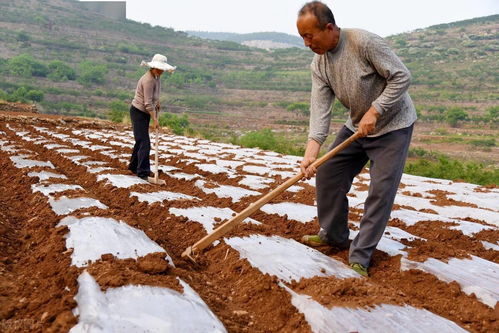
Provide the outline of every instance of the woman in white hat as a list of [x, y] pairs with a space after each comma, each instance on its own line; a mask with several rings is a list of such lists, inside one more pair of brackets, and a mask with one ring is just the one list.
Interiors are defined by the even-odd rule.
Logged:
[[131, 105], [130, 112], [135, 142], [130, 162], [128, 168], [130, 170], [139, 177], [146, 180], [150, 173], [150, 161], [149, 157], [150, 151], [149, 124], [152, 115], [154, 122], [154, 128], [157, 128], [158, 124], [157, 113], [160, 109], [159, 95], [160, 95], [161, 84], [160, 77], [165, 70], [173, 74], [176, 67], [172, 66], [167, 63], [167, 58], [163, 55], [155, 54], [150, 62], [142, 61], [141, 66], [148, 66], [150, 69], [139, 79], [136, 89], [134, 98]]

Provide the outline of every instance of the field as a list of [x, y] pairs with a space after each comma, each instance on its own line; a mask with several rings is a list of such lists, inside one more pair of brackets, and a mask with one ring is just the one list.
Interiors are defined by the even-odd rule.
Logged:
[[[0, 254], [0, 332], [17, 332], [158, 331], [167, 328], [174, 332], [482, 332], [498, 332], [499, 268], [499, 188], [404, 175], [386, 232], [375, 253], [368, 278], [360, 277], [347, 266], [347, 252], [328, 247], [313, 249], [299, 243], [301, 236], [317, 232], [314, 180], [298, 183], [196, 257], [196, 264], [181, 257], [183, 250], [297, 172], [300, 157], [163, 133], [160, 145], [160, 178], [166, 181], [166, 186], [152, 185], [133, 176], [126, 168], [134, 140], [129, 128], [103, 121], [54, 116], [0, 112]], [[369, 183], [369, 172], [365, 169], [357, 178], [349, 194], [351, 239], [356, 235]]]

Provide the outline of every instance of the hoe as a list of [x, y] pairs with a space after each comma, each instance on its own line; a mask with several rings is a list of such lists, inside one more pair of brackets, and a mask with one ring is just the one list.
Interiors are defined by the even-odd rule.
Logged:
[[[158, 158], [159, 137], [159, 126], [156, 126], [155, 135], [155, 142], [154, 146], [155, 150], [155, 166], [154, 177], [148, 177], [148, 181], [151, 183], [159, 185], [164, 185], [167, 183], [163, 180], [159, 179], [158, 168], [158, 163], [159, 165]], [[158, 111], [154, 112], [154, 123], [156, 124], [157, 123]]]
[[[230, 231], [239, 223], [252, 214], [264, 205], [291, 186], [302, 179], [304, 175], [300, 172], [270, 192], [253, 203], [209, 234], [205, 236], [193, 245], [189, 247], [182, 253], [182, 257], [186, 257], [195, 262], [193, 256], [199, 253], [215, 241]], [[361, 136], [359, 133], [355, 133], [343, 142], [314, 162], [311, 165], [317, 168]]]

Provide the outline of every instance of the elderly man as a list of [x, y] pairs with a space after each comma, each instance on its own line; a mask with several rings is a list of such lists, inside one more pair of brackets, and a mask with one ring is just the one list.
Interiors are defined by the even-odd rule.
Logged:
[[[360, 29], [339, 29], [331, 11], [323, 2], [313, 1], [304, 5], [298, 15], [297, 28], [306, 46], [316, 53], [311, 64], [312, 78], [310, 132], [305, 154], [300, 167], [306, 178], [313, 176], [317, 170], [310, 164], [316, 160], [321, 146], [328, 135], [333, 101], [336, 97], [350, 111], [348, 120], [339, 132], [331, 149], [357, 131], [361, 137], [321, 166], [317, 171], [316, 180], [318, 216], [321, 229], [318, 235], [307, 235], [302, 238], [303, 243], [313, 246], [328, 245], [343, 249], [349, 248], [349, 261], [352, 268], [361, 275], [368, 276], [367, 270], [373, 253], [384, 232], [402, 174], [417, 113], [407, 91], [410, 83], [410, 73], [381, 37]], [[347, 194], [354, 178], [369, 161], [371, 181], [358, 234], [349, 247], [348, 210]]]

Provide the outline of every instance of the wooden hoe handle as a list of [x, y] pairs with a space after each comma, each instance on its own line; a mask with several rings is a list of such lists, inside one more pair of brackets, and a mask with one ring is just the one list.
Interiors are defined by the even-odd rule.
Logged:
[[[256, 201], [232, 218], [210, 233], [205, 236], [193, 245], [189, 247], [182, 253], [182, 257], [188, 257], [192, 259], [191, 255], [198, 253], [213, 243], [213, 242], [227, 233], [239, 223], [252, 214], [268, 202], [302, 179], [304, 174], [301, 172], [294, 176], [267, 194]], [[333, 149], [312, 163], [311, 165], [317, 168], [329, 159], [335, 155], [357, 139], [360, 138], [360, 134], [357, 132]]]

